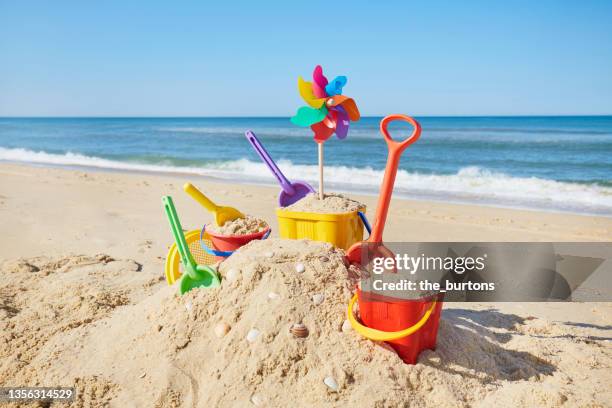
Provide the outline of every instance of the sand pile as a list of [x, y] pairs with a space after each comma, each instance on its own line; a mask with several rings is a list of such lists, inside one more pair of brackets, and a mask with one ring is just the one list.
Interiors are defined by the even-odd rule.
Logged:
[[0, 296], [0, 385], [54, 385], [77, 386], [81, 391], [75, 402], [75, 406], [102, 406], [105, 401], [110, 400], [118, 386], [104, 376], [71, 374], [45, 381], [45, 371], [55, 364], [54, 359], [64, 348], [64, 342], [69, 342], [76, 333], [85, 333], [89, 327], [107, 317], [116, 309], [137, 301], [151, 294], [153, 286], [159, 283], [159, 278], [151, 278], [141, 273], [141, 265], [131, 260], [116, 260], [107, 255], [90, 256], [71, 256], [55, 260], [43, 257], [5, 262], [1, 265]]
[[[2, 345], [11, 344], [2, 356], [2, 384], [84, 385], [82, 402], [74, 406], [138, 406], [176, 407], [281, 406], [455, 407], [460, 406], [603, 406], [611, 400], [607, 385], [611, 379], [612, 349], [605, 336], [589, 336], [594, 330], [499, 312], [489, 306], [470, 311], [460, 304], [443, 312], [437, 350], [424, 353], [416, 366], [405, 365], [392, 351], [362, 338], [343, 324], [351, 289], [342, 252], [324, 243], [270, 239], [247, 244], [219, 266], [224, 281], [218, 290], [193, 290], [181, 297], [163, 284], [149, 284], [132, 261], [107, 261], [105, 257], [61, 260], [48, 267], [35, 260], [4, 266], [0, 295], [2, 300]], [[304, 325], [309, 335], [296, 338], [289, 329], [298, 322]]]
[[222, 235], [245, 235], [264, 231], [269, 227], [266, 221], [260, 219], [249, 215], [247, 215], [243, 218], [239, 218], [231, 221], [227, 221], [223, 226], [218, 226], [214, 223], [212, 223], [207, 226], [207, 230]]
[[289, 206], [281, 208], [288, 211], [322, 213], [343, 213], [356, 211], [365, 208], [365, 205], [359, 202], [346, 197], [340, 194], [325, 194], [323, 200], [319, 199], [318, 194], [309, 194], [299, 201]]

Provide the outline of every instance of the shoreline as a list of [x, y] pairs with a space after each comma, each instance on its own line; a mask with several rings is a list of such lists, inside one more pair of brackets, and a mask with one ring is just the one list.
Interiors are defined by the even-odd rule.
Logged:
[[[274, 188], [279, 184], [253, 180], [242, 180], [236, 177], [223, 177], [212, 175], [199, 174], [194, 172], [182, 171], [177, 167], [175, 172], [173, 167], [161, 165], [153, 165], [151, 166], [167, 167], [169, 171], [105, 167], [101, 166], [43, 163], [6, 160], [0, 160], [0, 166], [18, 166], [38, 168], [45, 168], [75, 171], [87, 171], [99, 173], [133, 174], [158, 177], [162, 176], [177, 177], [191, 177], [206, 181], [218, 183], [226, 183], [259, 187], [267, 187]], [[414, 196], [395, 192], [392, 198], [401, 200], [428, 203], [436, 203], [463, 206], [473, 206], [496, 209], [539, 212], [555, 214], [562, 214], [592, 217], [612, 218], [612, 212], [597, 212], [575, 211], [559, 208], [547, 208], [499, 203], [492, 199], [484, 199], [480, 201], [466, 199], [464, 200], [454, 197], [449, 198], [426, 194]], [[365, 189], [347, 189], [332, 183], [327, 184], [333, 191], [344, 194], [353, 194], [371, 197], [378, 197], [378, 193]]]
[[[161, 196], [168, 194], [173, 196], [183, 226], [188, 229], [197, 228], [212, 220], [211, 215], [184, 193], [182, 187], [185, 182], [191, 181], [219, 204], [234, 206], [243, 212], [264, 219], [272, 226], [272, 236], [279, 236], [275, 212], [279, 188], [247, 184], [238, 184], [218, 179], [178, 175], [65, 169], [17, 165], [2, 163], [0, 167], [0, 177], [3, 187], [0, 193], [0, 222], [6, 231], [0, 239], [0, 258], [37, 255], [41, 253], [64, 254], [68, 252], [95, 253], [111, 251], [112, 255], [128, 257], [141, 250], [141, 243], [151, 241], [149, 245], [160, 257], [164, 257], [171, 235], [161, 207]], [[612, 218], [527, 210], [506, 209], [482, 206], [399, 199], [393, 197], [383, 239], [389, 242], [472, 242], [495, 241], [520, 242], [538, 241], [551, 242], [572, 241], [577, 242], [612, 241]], [[366, 215], [372, 222], [378, 197], [351, 193], [350, 197], [367, 205]], [[31, 243], [37, 243], [33, 251]]]

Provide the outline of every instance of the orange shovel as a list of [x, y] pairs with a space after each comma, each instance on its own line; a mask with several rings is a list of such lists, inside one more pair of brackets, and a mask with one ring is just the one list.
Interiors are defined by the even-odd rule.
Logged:
[[[384, 257], [393, 256], [390, 251], [382, 246], [382, 237], [392, 193], [401, 155], [406, 148], [418, 140], [421, 133], [421, 126], [416, 120], [408, 116], [399, 114], [395, 114], [384, 117], [380, 124], [380, 130], [384, 137], [388, 147], [388, 157], [378, 202], [375, 219], [373, 225], [372, 231], [367, 241], [363, 241], [355, 244], [349, 248], [346, 255], [350, 263], [361, 263], [363, 250], [367, 250], [370, 254], [374, 251], [382, 254]], [[401, 142], [394, 141], [387, 130], [389, 123], [397, 120], [406, 122], [412, 125], [414, 129], [410, 137]], [[369, 259], [373, 259], [370, 255]]]

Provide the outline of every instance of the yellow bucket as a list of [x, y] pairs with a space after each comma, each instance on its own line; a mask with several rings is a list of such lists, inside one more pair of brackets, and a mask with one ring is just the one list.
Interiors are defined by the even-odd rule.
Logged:
[[[279, 233], [281, 238], [290, 239], [308, 239], [318, 241], [327, 242], [339, 248], [347, 249], [353, 244], [363, 240], [363, 232], [364, 226], [359, 216], [357, 211], [345, 213], [331, 214], [325, 214], [305, 212], [297, 212], [289, 211], [277, 208], [276, 211], [279, 227]], [[359, 210], [365, 214], [365, 207]]]

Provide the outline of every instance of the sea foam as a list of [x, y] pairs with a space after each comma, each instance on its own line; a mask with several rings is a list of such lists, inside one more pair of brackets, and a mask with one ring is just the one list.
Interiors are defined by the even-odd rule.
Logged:
[[[593, 184], [568, 183], [532, 177], [515, 177], [474, 166], [460, 168], [457, 173], [444, 175], [422, 174], [399, 169], [395, 183], [395, 194], [399, 197], [497, 205], [501, 206], [556, 210], [612, 216], [612, 188]], [[200, 166], [180, 166], [164, 164], [162, 160], [155, 164], [132, 161], [119, 161], [69, 152], [60, 154], [17, 148], [0, 148], [0, 160], [5, 161], [61, 166], [71, 166], [144, 172], [192, 174], [260, 184], [276, 185], [275, 179], [263, 163], [242, 159], [230, 161], [204, 163]], [[369, 167], [325, 166], [326, 187], [331, 190], [377, 194], [385, 171]], [[282, 159], [278, 164], [288, 178], [304, 180], [316, 186], [318, 178], [318, 168], [314, 165], [298, 165]]]

